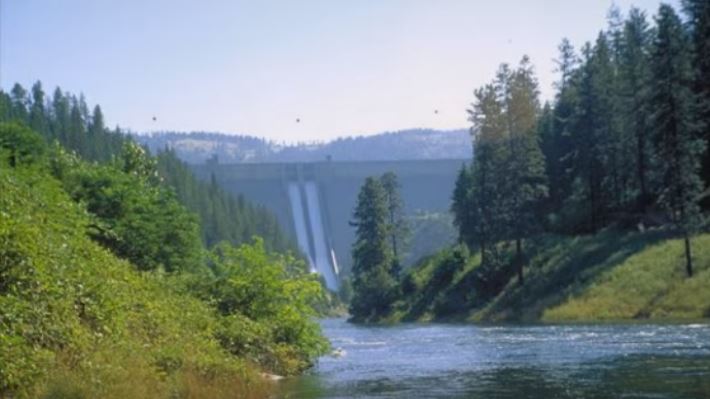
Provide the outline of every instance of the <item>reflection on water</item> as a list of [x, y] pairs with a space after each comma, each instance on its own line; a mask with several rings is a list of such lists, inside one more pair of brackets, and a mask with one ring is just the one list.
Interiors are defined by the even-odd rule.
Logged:
[[710, 398], [710, 325], [591, 325], [569, 326], [508, 326], [488, 327], [464, 325], [403, 325], [388, 327], [367, 327], [350, 325], [340, 318], [322, 321], [324, 331], [335, 347], [343, 348], [345, 355], [341, 357], [324, 357], [310, 374], [284, 383], [282, 398], [382, 398], [405, 397], [516, 398]]

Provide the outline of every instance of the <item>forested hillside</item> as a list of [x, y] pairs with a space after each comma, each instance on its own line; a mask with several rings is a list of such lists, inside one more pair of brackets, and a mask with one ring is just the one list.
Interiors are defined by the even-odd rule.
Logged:
[[[315, 308], [329, 301], [318, 280], [299, 259], [267, 250], [261, 238], [235, 246], [226, 241], [207, 249], [200, 237], [200, 219], [179, 201], [175, 191], [159, 175], [157, 162], [138, 145], [114, 132], [98, 133], [99, 149], [91, 153], [104, 162], [91, 162], [22, 124], [20, 117], [18, 122], [0, 124], [0, 310], [0, 397], [265, 397], [270, 389], [259, 373], [294, 374], [306, 369], [328, 346], [313, 319]], [[92, 148], [84, 138], [75, 142], [83, 148]]]
[[[608, 27], [578, 52], [567, 39], [559, 46], [557, 93], [553, 102], [540, 104], [537, 78], [531, 60], [524, 56], [517, 66], [502, 64], [491, 82], [476, 90], [469, 113], [474, 150], [472, 164], [461, 169], [452, 198], [452, 212], [462, 248], [422, 262], [420, 267], [398, 280], [388, 264], [387, 242], [369, 244], [372, 250], [365, 259], [356, 251], [373, 279], [355, 289], [381, 285], [390, 293], [373, 308], [357, 312], [367, 321], [394, 314], [427, 314], [434, 317], [477, 314], [481, 318], [537, 319], [542, 312], [525, 314], [529, 301], [543, 301], [554, 290], [582, 296], [571, 305], [544, 314], [575, 319], [572, 313], [595, 295], [621, 296], [608, 290], [629, 289], [632, 279], [623, 284], [608, 284], [594, 293], [570, 288], [581, 280], [595, 282], [635, 275], [639, 284], [650, 280], [651, 287], [636, 287], [645, 294], [633, 311], [615, 313], [622, 317], [703, 317], [710, 311], [706, 298], [695, 301], [679, 293], [687, 286], [707, 286], [706, 238], [694, 239], [708, 229], [706, 218], [710, 172], [707, 165], [710, 125], [707, 118], [710, 100], [707, 44], [710, 40], [710, 5], [705, 1], [683, 1], [686, 23], [670, 5], [661, 5], [651, 24], [645, 13], [633, 7], [625, 18], [618, 9], [611, 9]], [[585, 239], [599, 264], [588, 264], [579, 254], [547, 252], [551, 241], [568, 242], [582, 235]], [[664, 262], [653, 262], [649, 257], [659, 236], [672, 242], [662, 247], [676, 252]], [[648, 276], [637, 276], [629, 264], [618, 261], [628, 256], [630, 264], [641, 267], [640, 258], [649, 261]], [[619, 239], [643, 243], [620, 248], [606, 238], [613, 231]], [[621, 268], [602, 276], [589, 273], [607, 271], [601, 264]], [[658, 312], [656, 306], [673, 296], [673, 304]], [[376, 210], [382, 206], [373, 205], [367, 220], [378, 220]], [[571, 258], [579, 270], [565, 268]], [[527, 281], [528, 268], [533, 271], [534, 281]], [[584, 313], [593, 320], [602, 313]], [[560, 305], [558, 299], [542, 305]], [[640, 251], [635, 258], [625, 251]], [[447, 300], [443, 292], [455, 294]], [[495, 307], [495, 312], [479, 311]]]
[[[23, 122], [50, 142], [56, 140], [65, 148], [87, 161], [108, 162], [119, 154], [124, 144], [134, 139], [128, 132], [118, 128], [110, 129], [105, 126], [102, 109], [98, 104], [90, 111], [83, 95], [78, 97], [56, 88], [51, 99], [47, 98], [40, 82], [36, 82], [29, 92], [19, 84], [15, 84], [10, 93], [0, 92], [0, 122], [13, 120]], [[159, 156], [150, 162], [157, 162], [157, 176], [175, 191], [179, 202], [198, 215], [203, 242], [209, 247], [223, 240], [236, 244], [251, 242], [253, 235], [262, 237], [267, 248], [280, 251], [292, 250], [296, 248], [278, 224], [276, 218], [266, 210], [249, 203], [242, 198], [235, 198], [211, 182], [202, 182], [196, 179], [185, 165], [178, 159], [173, 151], [165, 151], [160, 146], [155, 152]]]
[[175, 132], [159, 132], [135, 136], [136, 140], [147, 146], [154, 152], [167, 148], [174, 150], [177, 156], [188, 163], [203, 163], [209, 160], [217, 160], [223, 163], [298, 162], [324, 161], [328, 159], [339, 161], [415, 160], [424, 159], [467, 159], [471, 153], [471, 143], [468, 132], [464, 129], [448, 131], [425, 129], [410, 129], [365, 136], [345, 137], [326, 142], [287, 144], [281, 144], [249, 136], [202, 132], [183, 133]]

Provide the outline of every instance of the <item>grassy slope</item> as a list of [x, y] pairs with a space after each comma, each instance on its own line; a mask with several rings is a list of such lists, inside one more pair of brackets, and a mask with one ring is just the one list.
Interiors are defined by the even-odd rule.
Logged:
[[264, 396], [266, 389], [245, 362], [226, 353], [212, 335], [217, 321], [212, 310], [202, 302], [178, 291], [164, 276], [137, 273], [130, 264], [117, 258], [84, 235], [90, 218], [81, 207], [70, 200], [56, 181], [36, 171], [15, 171], [0, 167], [0, 310], [0, 397], [11, 391], [19, 397], [75, 398], [88, 397], [120, 398], [127, 397], [249, 397]]
[[512, 321], [585, 321], [631, 319], [696, 319], [710, 316], [710, 234], [698, 236], [693, 241], [693, 246], [696, 272], [692, 279], [685, 276], [682, 242], [669, 236], [667, 232], [630, 233], [606, 232], [593, 236], [571, 238], [547, 236], [535, 243], [526, 272], [526, 284], [521, 287], [513, 277], [500, 294], [483, 305], [478, 305], [468, 282], [479, 262], [478, 257], [468, 258], [465, 267], [456, 273], [450, 283], [441, 284], [432, 279], [444, 256], [435, 257], [423, 263], [414, 274], [417, 285], [397, 305], [392, 320], [462, 319], [489, 322]]

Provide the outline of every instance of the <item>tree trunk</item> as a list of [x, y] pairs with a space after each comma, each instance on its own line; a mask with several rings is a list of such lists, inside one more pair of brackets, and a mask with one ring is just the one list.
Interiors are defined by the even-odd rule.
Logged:
[[686, 270], [688, 277], [692, 277], [694, 275], [693, 274], [691, 247], [689, 235], [687, 230], [685, 230], [684, 233], [685, 252], [686, 262]]
[[524, 274], [523, 267], [524, 265], [522, 253], [522, 243], [520, 238], [516, 238], [516, 259], [518, 278], [518, 283], [522, 286], [524, 283]]

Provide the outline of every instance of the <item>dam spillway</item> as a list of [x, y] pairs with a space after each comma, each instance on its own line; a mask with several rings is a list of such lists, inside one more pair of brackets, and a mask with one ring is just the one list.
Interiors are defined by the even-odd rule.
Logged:
[[318, 188], [314, 181], [289, 181], [287, 187], [291, 214], [297, 241], [300, 250], [305, 254], [310, 266], [311, 272], [317, 272], [324, 278], [327, 288], [332, 291], [338, 291], [338, 275], [337, 258], [327, 238], [326, 228], [323, 222], [323, 213], [320, 203]]
[[[207, 181], [212, 175], [223, 188], [252, 202], [263, 206], [276, 215], [281, 225], [292, 237], [308, 260], [311, 269], [320, 272], [329, 288], [336, 287], [343, 275], [348, 275], [352, 263], [351, 250], [355, 238], [354, 229], [350, 224], [358, 193], [366, 177], [379, 176], [390, 171], [396, 173], [401, 184], [401, 194], [406, 206], [405, 213], [412, 214], [417, 211], [438, 212], [448, 212], [456, 177], [461, 167], [467, 161], [460, 159], [442, 160], [382, 161], [329, 161], [302, 163], [254, 163], [222, 164], [215, 162], [189, 165], [196, 176]], [[331, 270], [334, 277], [329, 277]], [[331, 265], [326, 268], [320, 265]]]

